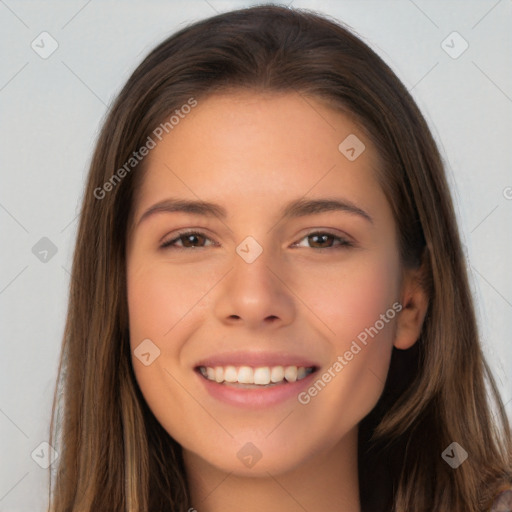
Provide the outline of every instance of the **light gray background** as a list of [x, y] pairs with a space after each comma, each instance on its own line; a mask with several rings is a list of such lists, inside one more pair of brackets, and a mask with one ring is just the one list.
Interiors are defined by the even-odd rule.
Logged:
[[[46, 1], [0, 0], [0, 32], [1, 36], [0, 101], [2, 119], [0, 211], [2, 258], [0, 273], [1, 342], [0, 393], [0, 511], [45, 511], [47, 474], [31, 457], [31, 452], [46, 456], [48, 448], [36, 448], [48, 439], [51, 406], [64, 321], [77, 214], [84, 180], [97, 134], [108, 105], [139, 62], [150, 49], [184, 24], [227, 10], [253, 5], [257, 2], [208, 0], [186, 1]], [[411, 91], [426, 116], [443, 153], [467, 254], [485, 352], [496, 376], [510, 415], [512, 407], [512, 346], [509, 339], [512, 326], [512, 274], [506, 269], [512, 259], [510, 228], [512, 213], [511, 137], [512, 131], [512, 0], [488, 1], [365, 0], [355, 1], [294, 1], [292, 6], [316, 9], [346, 22], [387, 61]], [[470, 44], [458, 58], [451, 58], [440, 45], [455, 30]], [[30, 47], [45, 30], [58, 42], [58, 49], [45, 60]], [[48, 237], [59, 251], [42, 263], [31, 250], [42, 237]], [[444, 42], [456, 53], [464, 42], [452, 36]]]

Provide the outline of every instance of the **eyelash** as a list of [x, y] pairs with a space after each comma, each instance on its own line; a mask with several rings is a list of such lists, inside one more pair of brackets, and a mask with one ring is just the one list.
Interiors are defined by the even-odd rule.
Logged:
[[[334, 240], [339, 242], [339, 245], [335, 246], [320, 248], [315, 248], [311, 248], [317, 251], [343, 249], [354, 247], [355, 244], [348, 240], [327, 231], [314, 231], [305, 235], [300, 241], [306, 238], [316, 235], [326, 235], [333, 238]], [[164, 243], [160, 246], [163, 249], [175, 249], [180, 250], [193, 249], [200, 249], [204, 247], [193, 247], [189, 248], [176, 246], [175, 243], [187, 235], [199, 235], [209, 240], [210, 240], [208, 236], [200, 231], [187, 230], [178, 233], [176, 237]]]

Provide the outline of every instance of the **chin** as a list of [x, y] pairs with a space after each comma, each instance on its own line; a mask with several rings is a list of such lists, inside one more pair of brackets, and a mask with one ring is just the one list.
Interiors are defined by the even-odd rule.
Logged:
[[213, 441], [206, 446], [198, 447], [197, 443], [194, 450], [185, 449], [194, 461], [194, 465], [203, 463], [211, 466], [222, 472], [244, 477], [254, 477], [258, 478], [278, 475], [292, 472], [307, 463], [320, 452], [327, 450], [336, 444], [336, 440], [326, 444], [326, 439], [311, 439], [311, 432], [287, 432], [270, 439], [267, 433], [248, 435], [237, 435], [228, 442], [224, 441], [221, 448], [219, 443]]

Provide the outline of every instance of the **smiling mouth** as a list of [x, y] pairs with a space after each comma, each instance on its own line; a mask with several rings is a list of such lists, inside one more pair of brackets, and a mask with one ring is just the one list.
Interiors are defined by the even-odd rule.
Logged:
[[263, 367], [239, 366], [228, 366], [211, 367], [200, 366], [195, 369], [207, 380], [231, 387], [240, 388], [251, 389], [277, 386], [301, 380], [316, 371], [316, 367], [290, 366], [267, 366]]

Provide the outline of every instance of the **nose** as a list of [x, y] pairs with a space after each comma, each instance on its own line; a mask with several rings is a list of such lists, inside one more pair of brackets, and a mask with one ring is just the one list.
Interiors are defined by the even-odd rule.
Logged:
[[232, 261], [232, 269], [221, 282], [214, 308], [216, 316], [222, 323], [235, 325], [237, 324], [253, 330], [266, 328], [271, 325], [275, 328], [290, 324], [294, 319], [296, 312], [296, 305], [294, 296], [289, 286], [285, 268], [280, 264], [276, 255], [264, 249], [254, 261], [246, 260], [237, 253], [234, 254]]

